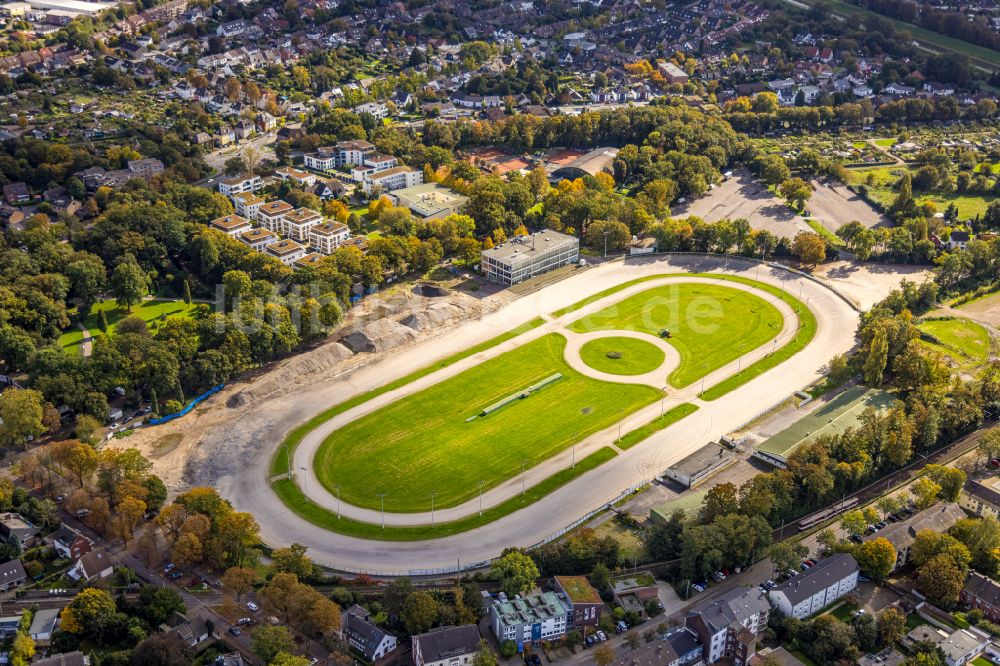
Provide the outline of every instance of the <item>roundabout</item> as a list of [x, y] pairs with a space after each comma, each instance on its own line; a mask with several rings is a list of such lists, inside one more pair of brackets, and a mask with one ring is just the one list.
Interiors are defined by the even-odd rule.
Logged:
[[[289, 444], [293, 479], [271, 476], [272, 488], [232, 496], [236, 506], [257, 512], [266, 539], [306, 544], [317, 561], [345, 570], [419, 573], [488, 560], [509, 545], [531, 547], [628, 489], [647, 481], [707, 441], [728, 432], [821, 375], [828, 357], [852, 346], [857, 313], [829, 288], [776, 267], [758, 271], [753, 263], [730, 259], [727, 274], [715, 258], [680, 257], [601, 265], [511, 303], [491, 315], [397, 353], [391, 359], [414, 359], [398, 370], [446, 358], [470, 345], [479, 351], [382, 393], [366, 388], [402, 377], [391, 360], [376, 363], [336, 383], [349, 406], [332, 414]], [[716, 326], [694, 332], [690, 316], [677, 317], [677, 308], [701, 296], [717, 302]], [[484, 347], [486, 340], [541, 316], [541, 321], [520, 334]], [[650, 332], [662, 329], [657, 309], [675, 318], [669, 339]], [[673, 311], [660, 300], [666, 288], [678, 294]], [[484, 416], [485, 409], [513, 394], [521, 396]], [[618, 320], [606, 322], [608, 308], [619, 308]], [[683, 418], [657, 420], [683, 407]], [[528, 390], [555, 374], [560, 376], [536, 390]], [[631, 432], [644, 432], [642, 440], [624, 436]], [[794, 353], [808, 346], [815, 354]]]

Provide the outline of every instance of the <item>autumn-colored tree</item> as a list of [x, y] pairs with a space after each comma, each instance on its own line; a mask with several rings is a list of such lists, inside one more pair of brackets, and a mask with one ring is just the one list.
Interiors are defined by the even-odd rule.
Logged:
[[917, 579], [918, 589], [934, 604], [947, 607], [956, 603], [965, 581], [966, 573], [948, 554], [941, 554], [932, 558], [917, 570]]
[[146, 512], [147, 507], [146, 503], [133, 497], [127, 497], [120, 502], [116, 508], [114, 517], [120, 526], [121, 530], [121, 535], [124, 541], [132, 536], [135, 528]]
[[110, 521], [111, 516], [110, 507], [107, 500], [102, 497], [94, 497], [90, 506], [90, 512], [84, 519], [88, 526], [101, 533], [105, 532]]
[[90, 446], [83, 443], [77, 442], [68, 454], [65, 461], [65, 465], [71, 472], [77, 476], [78, 485], [82, 488], [85, 480], [97, 470], [98, 458], [98, 453]]
[[173, 562], [179, 566], [185, 566], [200, 562], [203, 556], [203, 545], [196, 535], [189, 533], [184, 533], [174, 543], [171, 549], [171, 557]]
[[116, 610], [115, 602], [107, 592], [98, 588], [88, 588], [81, 591], [63, 610], [61, 614], [61, 629], [65, 632], [84, 637], [98, 635], [107, 623], [113, 621]]
[[794, 238], [792, 244], [792, 254], [799, 258], [801, 263], [810, 266], [815, 266], [821, 262], [826, 258], [826, 246], [825, 242], [821, 236], [814, 232], [800, 231]]
[[315, 567], [306, 554], [308, 547], [294, 543], [287, 548], [278, 548], [273, 551], [271, 557], [273, 569], [278, 572], [294, 573], [299, 579], [309, 578], [313, 575]]
[[235, 596], [237, 602], [241, 600], [242, 595], [250, 592], [253, 588], [256, 577], [256, 573], [254, 569], [247, 567], [231, 567], [225, 571], [221, 578], [224, 590]]
[[156, 519], [157, 524], [163, 528], [169, 541], [173, 542], [179, 537], [182, 526], [187, 519], [189, 515], [184, 506], [174, 503], [164, 507]]
[[881, 579], [888, 575], [896, 566], [897, 555], [894, 545], [883, 537], [879, 537], [859, 545], [854, 551], [854, 556], [864, 574], [873, 578]]

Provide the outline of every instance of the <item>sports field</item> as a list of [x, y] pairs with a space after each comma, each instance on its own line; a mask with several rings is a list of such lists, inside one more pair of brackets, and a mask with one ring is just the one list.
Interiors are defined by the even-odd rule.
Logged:
[[892, 395], [876, 389], [855, 386], [848, 389], [815, 411], [804, 416], [787, 428], [768, 439], [758, 447], [758, 451], [785, 460], [789, 454], [801, 444], [825, 434], [833, 434], [842, 432], [848, 428], [857, 426], [861, 415], [866, 408], [887, 409], [895, 399]]
[[[366, 508], [380, 508], [379, 493], [385, 493], [385, 509], [394, 512], [428, 511], [431, 491], [436, 493], [435, 506], [444, 508], [476, 497], [481, 480], [487, 489], [520, 474], [522, 460], [528, 469], [589, 434], [612, 425], [618, 418], [661, 398], [661, 392], [648, 386], [612, 384], [584, 377], [570, 368], [563, 359], [564, 337], [550, 334], [482, 363], [459, 374], [355, 420], [336, 431], [323, 442], [314, 460], [315, 473], [326, 489], [335, 494], [339, 484], [342, 501]], [[560, 372], [561, 379], [482, 417], [482, 410], [549, 377]]]
[[679, 351], [680, 363], [667, 379], [674, 387], [684, 387], [769, 341], [779, 333], [783, 326], [783, 317], [777, 309], [759, 297], [730, 287], [698, 283], [679, 283], [649, 289], [574, 322], [569, 328], [573, 331], [582, 333], [600, 330], [630, 330], [659, 335], [664, 328], [672, 335], [667, 341]]
[[665, 353], [650, 342], [628, 337], [605, 337], [587, 342], [580, 348], [580, 356], [587, 365], [602, 372], [620, 375], [638, 375], [651, 372], [664, 363]]

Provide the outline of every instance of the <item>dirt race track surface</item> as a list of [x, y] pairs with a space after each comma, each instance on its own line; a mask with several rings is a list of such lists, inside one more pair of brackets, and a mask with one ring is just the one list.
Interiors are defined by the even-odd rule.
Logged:
[[[345, 356], [342, 346], [332, 344], [298, 355], [246, 381], [232, 385], [186, 417], [166, 425], [139, 431], [127, 441], [145, 451], [173, 493], [194, 485], [213, 485], [240, 510], [252, 511], [261, 525], [263, 539], [272, 545], [305, 544], [317, 563], [343, 569], [402, 573], [488, 560], [508, 546], [532, 546], [616, 496], [621, 490], [647, 479], [714, 438], [726, 433], [820, 376], [831, 356], [853, 346], [858, 313], [832, 290], [778, 268], [760, 269], [759, 279], [783, 288], [807, 303], [818, 318], [816, 337], [804, 351], [716, 401], [706, 402], [678, 395], [701, 405], [697, 412], [620, 454], [613, 461], [585, 474], [532, 505], [484, 527], [430, 542], [376, 542], [342, 536], [318, 528], [289, 511], [270, 489], [268, 474], [271, 460], [287, 431], [332, 405], [424, 367], [440, 359], [612, 286], [643, 276], [721, 270], [722, 259], [679, 255], [609, 263], [584, 270], [537, 292], [510, 300], [507, 292], [479, 301], [465, 296], [466, 318], [435, 330], [421, 331], [416, 340], [389, 352]], [[901, 275], [884, 266], [873, 271], [841, 265], [835, 279], [849, 300], [865, 308], [897, 284]], [[750, 262], [729, 259], [728, 271], [752, 278], [758, 273]], [[626, 432], [651, 419], [638, 411], [624, 427]], [[398, 319], [420, 304], [403, 303], [393, 316]], [[569, 451], [554, 456], [553, 465], [569, 466]], [[594, 434], [604, 445], [614, 440], [614, 433]], [[542, 481], [528, 473], [528, 486]]]

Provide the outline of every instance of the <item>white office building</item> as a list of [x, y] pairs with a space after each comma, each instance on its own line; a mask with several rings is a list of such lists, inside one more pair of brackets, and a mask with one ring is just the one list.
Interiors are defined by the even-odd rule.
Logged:
[[345, 241], [350, 237], [350, 229], [344, 224], [333, 221], [328, 221], [321, 224], [317, 224], [309, 229], [309, 242], [312, 248], [318, 252], [327, 255], [331, 254]]
[[363, 181], [363, 189], [366, 194], [370, 194], [377, 187], [381, 187], [382, 192], [389, 192], [400, 189], [412, 187], [423, 183], [423, 171], [404, 166], [398, 166], [379, 172], [374, 172], [374, 168], [369, 166], [373, 171], [366, 174]]
[[533, 644], [543, 641], [556, 640], [565, 635], [570, 626], [573, 609], [572, 604], [564, 595], [553, 592], [539, 593], [509, 600], [502, 593], [491, 604], [489, 614], [494, 633], [500, 642], [511, 640], [515, 642], [519, 651], [527, 644]]
[[232, 196], [236, 194], [247, 192], [256, 192], [263, 188], [263, 181], [258, 175], [245, 175], [229, 178], [223, 178], [218, 181], [218, 189], [220, 193], [226, 196]]
[[513, 285], [560, 267], [576, 263], [579, 258], [579, 238], [549, 230], [545, 230], [525, 237], [516, 237], [497, 247], [483, 251], [481, 255], [481, 269], [488, 280], [507, 285]]

